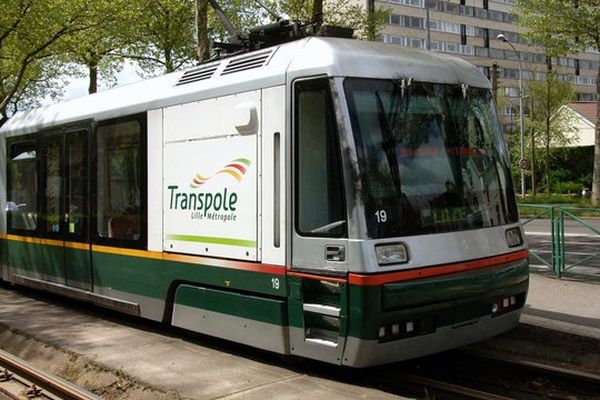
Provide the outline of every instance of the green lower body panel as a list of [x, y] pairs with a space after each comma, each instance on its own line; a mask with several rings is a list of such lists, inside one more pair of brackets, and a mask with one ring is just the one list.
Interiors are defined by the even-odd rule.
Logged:
[[166, 299], [167, 288], [163, 278], [164, 272], [164, 264], [161, 260], [106, 253], [92, 252], [93, 276], [93, 282], [95, 287], [109, 288], [124, 293], [130, 293], [151, 298], [162, 299]]
[[[145, 252], [139, 252], [140, 256], [124, 254], [118, 248], [111, 251], [91, 251], [87, 249], [71, 248], [43, 243], [34, 243], [24, 240], [1, 239], [0, 246], [5, 275], [9, 280], [11, 273], [35, 279], [91, 291], [105, 296], [140, 304], [141, 315], [157, 320], [170, 320], [170, 315], [165, 314], [170, 308], [164, 305], [172, 302], [176, 288], [185, 283], [216, 288], [222, 287], [225, 291], [254, 293], [259, 297], [287, 299], [287, 284], [284, 275], [280, 273], [258, 272], [228, 266], [228, 260], [206, 260], [217, 265], [209, 265], [158, 258], [154, 256], [144, 257]], [[287, 315], [284, 313], [275, 313], [272, 315]], [[145, 309], [152, 306], [152, 310]]]
[[6, 241], [6, 255], [7, 265], [18, 270], [25, 271], [31, 276], [52, 282], [64, 284], [66, 280], [64, 265], [64, 252], [62, 247], [51, 246], [15, 241]]
[[461, 346], [488, 338], [514, 328], [518, 322], [521, 311], [525, 303], [529, 280], [527, 259], [469, 272], [454, 273], [439, 277], [389, 283], [378, 286], [350, 286], [348, 335], [342, 363], [346, 365], [361, 367], [393, 362], [425, 355]]
[[404, 322], [413, 322], [413, 335], [430, 333], [441, 327], [467, 324], [479, 318], [492, 315], [492, 307], [499, 299], [514, 296], [513, 309], [519, 309], [524, 305], [528, 286], [528, 260], [524, 260], [504, 265], [468, 272], [450, 274], [440, 277], [385, 284], [380, 286], [350, 286], [349, 336], [369, 340], [380, 340], [381, 328]]
[[287, 331], [286, 301], [253, 296], [244, 294], [188, 285], [182, 285], [177, 288], [173, 310], [172, 324], [175, 326], [218, 337], [250, 345], [256, 347], [284, 354], [289, 353], [289, 343]]
[[67, 285], [86, 290], [92, 290], [92, 273], [90, 255], [89, 251], [65, 247], [64, 249], [65, 277]]
[[496, 291], [500, 289], [520, 284], [528, 280], [528, 268], [526, 262], [509, 267], [489, 268], [482, 270], [456, 274], [450, 274], [442, 277], [405, 282], [384, 284], [382, 288], [382, 310], [387, 311], [401, 309], [451, 300], [475, 296]]

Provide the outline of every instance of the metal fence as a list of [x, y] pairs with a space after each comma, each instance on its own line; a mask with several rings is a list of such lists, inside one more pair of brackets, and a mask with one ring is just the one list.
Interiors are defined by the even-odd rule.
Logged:
[[566, 273], [570, 273], [576, 276], [585, 276], [600, 279], [600, 219], [585, 217], [591, 213], [600, 214], [600, 209], [595, 209], [546, 205], [533, 205], [519, 204], [520, 208], [529, 215], [528, 219], [522, 219], [522, 224], [530, 245], [530, 263], [544, 266], [550, 269], [556, 277], [560, 278]]

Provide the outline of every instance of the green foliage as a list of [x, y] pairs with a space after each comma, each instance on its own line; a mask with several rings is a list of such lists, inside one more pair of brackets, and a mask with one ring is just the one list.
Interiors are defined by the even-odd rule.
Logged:
[[[519, 204], [538, 204], [543, 205], [558, 204], [580, 205], [590, 204], [586, 200], [576, 196], [572, 195], [565, 195], [553, 194], [551, 195], [543, 195], [529, 196], [524, 199], [519, 200]], [[522, 216], [523, 212], [520, 207], [520, 213]]]
[[[559, 112], [560, 108], [575, 98], [575, 92], [571, 83], [560, 81], [554, 71], [547, 71], [545, 81], [530, 81], [527, 86], [527, 90], [529, 97], [526, 101], [529, 109], [527, 114], [525, 132], [527, 147], [526, 153], [538, 172], [542, 167], [545, 171], [544, 178], [544, 183], [547, 193], [560, 179], [551, 173], [556, 170], [555, 157], [550, 149], [569, 145], [575, 137], [574, 117], [569, 113]], [[535, 146], [535, 161], [531, 159], [531, 145]], [[533, 144], [531, 139], [533, 135]]]
[[195, 17], [195, 2], [191, 0], [138, 0], [144, 13], [138, 16], [138, 22], [134, 25], [138, 40], [128, 50], [126, 57], [137, 60], [145, 75], [154, 75], [160, 72], [172, 72], [187, 66], [192, 65], [196, 58]]
[[[519, 24], [528, 28], [526, 36], [552, 51], [553, 55], [560, 55], [581, 50], [584, 46], [589, 45], [600, 48], [600, 0], [571, 1], [559, 0], [519, 0], [515, 11]], [[577, 7], [573, 6], [577, 3]]]
[[[555, 72], [548, 72], [545, 81], [529, 81], [526, 88], [529, 98], [525, 100], [529, 108], [527, 121], [526, 132], [533, 128], [537, 146], [542, 146], [547, 144], [548, 138], [550, 146], [564, 146], [571, 143], [573, 136], [573, 120], [572, 116], [565, 113], [556, 114], [560, 108], [572, 101], [576, 98], [576, 94], [572, 84], [558, 80]], [[546, 132], [546, 125], [548, 121], [550, 130], [547, 134]]]
[[[347, 0], [324, 0], [323, 5], [323, 13], [324, 23], [337, 26], [350, 27], [354, 29], [357, 37], [363, 39], [374, 40], [378, 32], [384, 25], [388, 17], [390, 10], [386, 8], [375, 9], [370, 12], [365, 8], [364, 4]], [[281, 0], [277, 2], [277, 9], [282, 13], [289, 16], [292, 20], [307, 21], [311, 21], [312, 17], [312, 12], [313, 0]]]
[[587, 187], [591, 187], [592, 177], [592, 168], [594, 160], [594, 150], [593, 146], [587, 146], [585, 147], [574, 147], [556, 148], [551, 150], [552, 162], [551, 178], [556, 182], [561, 181], [568, 182], [570, 181], [579, 184], [580, 188]]
[[138, 32], [136, 24], [142, 11], [142, 3], [130, 0], [95, 0], [90, 7], [90, 17], [94, 24], [89, 29], [70, 36], [67, 41], [68, 45], [67, 52], [64, 56], [67, 60], [86, 67], [89, 73], [90, 85], [89, 92], [94, 93], [97, 89], [98, 72], [104, 81], [115, 82], [115, 74], [121, 69], [123, 62], [122, 49], [135, 43], [138, 38]]
[[579, 217], [600, 217], [600, 209], [594, 208], [589, 199], [570, 195], [553, 195], [549, 196], [542, 196], [528, 197], [524, 200], [519, 202], [518, 206], [520, 218], [528, 218], [541, 217], [548, 218], [549, 214], [546, 207], [551, 205], [572, 208], [579, 208], [577, 211], [571, 210], [571, 212], [575, 212]]
[[[549, 179], [551, 183], [551, 192], [556, 193], [579, 193], [585, 187], [590, 188], [592, 181], [592, 170], [594, 155], [594, 149], [592, 145], [585, 147], [573, 147], [551, 148], [549, 161], [551, 166], [549, 173]], [[543, 157], [538, 157], [535, 163], [535, 181], [537, 182], [536, 189], [538, 190], [543, 187], [544, 165]], [[512, 171], [515, 183], [517, 183], [520, 175], [520, 170], [516, 164], [518, 157], [514, 149], [511, 153], [512, 167]], [[526, 171], [527, 187], [531, 193], [530, 179], [532, 171]]]
[[[525, 33], [526, 36], [546, 49], [547, 55], [556, 56], [580, 51], [588, 45], [600, 50], [600, 0], [571, 1], [559, 0], [519, 0], [515, 13], [521, 25], [528, 28]], [[595, 158], [593, 170], [594, 174], [592, 187], [593, 193], [592, 198], [595, 205], [600, 204], [600, 153]], [[596, 121], [596, 143], [600, 145], [600, 111]], [[600, 97], [600, 69], [595, 93]]]
[[[137, 61], [145, 75], [152, 75], [162, 72], [171, 72], [193, 64], [198, 59], [197, 48], [197, 36], [207, 35], [214, 41], [228, 41], [229, 35], [211, 7], [208, 7], [206, 32], [197, 33], [195, 13], [197, 5], [202, 7], [208, 0], [132, 0], [122, 9], [127, 9], [114, 26], [126, 24], [127, 28], [122, 30], [122, 44], [132, 41], [120, 55]], [[388, 12], [384, 10], [377, 10], [369, 14], [362, 5], [345, 0], [325, 0], [324, 5], [324, 18], [326, 23], [353, 27], [360, 37], [368, 37], [370, 32], [378, 32], [385, 22]], [[218, 2], [229, 19], [237, 29], [244, 31], [261, 24], [267, 23], [274, 18], [254, 0], [230, 0]], [[263, 2], [278, 14], [303, 21], [311, 21], [313, 0], [272, 0]], [[129, 15], [137, 15], [132, 20]], [[137, 13], [131, 10], [142, 10]]]
[[[373, 40], [386, 21], [390, 11], [386, 8], [375, 9], [369, 12], [362, 3], [345, 0], [323, 0], [323, 15], [324, 23], [337, 26], [350, 27], [354, 29], [357, 37], [363, 39]], [[273, 16], [261, 7], [253, 0], [231, 0], [219, 2], [228, 17], [236, 27], [242, 31], [273, 20]], [[262, 2], [281, 17], [305, 23], [312, 21], [313, 8], [313, 0], [266, 0]], [[209, 13], [209, 28], [214, 39], [219, 41], [228, 39], [226, 33], [220, 22], [212, 10]]]
[[0, 124], [8, 115], [9, 111], [14, 111], [25, 98], [25, 94], [47, 95], [57, 93], [56, 74], [62, 61], [58, 55], [64, 55], [68, 46], [68, 39], [74, 35], [89, 29], [98, 23], [92, 19], [94, 3], [83, 0], [4, 0], [0, 14]]
[[583, 188], [582, 183], [567, 181], [557, 181], [552, 186], [552, 192], [562, 194], [579, 194]]
[[[90, 75], [90, 91], [95, 91], [96, 79], [113, 82], [125, 59], [135, 60], [145, 76], [177, 70], [194, 64], [197, 60], [196, 3], [205, 4], [206, 0], [4, 0], [0, 17], [0, 123], [21, 106], [35, 106], [37, 97], [59, 96], [68, 76], [81, 76], [84, 72]], [[389, 12], [385, 10], [374, 10], [370, 13], [357, 3], [347, 0], [325, 0], [323, 9], [325, 23], [353, 27], [361, 38], [373, 38], [385, 22]], [[253, 0], [219, 0], [220, 4], [235, 26], [243, 30], [272, 21], [273, 17]], [[282, 16], [307, 22], [311, 20], [313, 0], [264, 0], [266, 4]], [[208, 10], [207, 33], [215, 40], [227, 40], [228, 36], [213, 12]]]
[[[227, 0], [229, 1], [218, 0], [219, 4], [225, 13], [227, 17], [236, 28], [241, 31], [246, 31], [251, 28], [266, 22], [270, 19], [266, 11], [262, 8], [253, 0]], [[223, 41], [228, 41], [229, 36], [220, 20], [217, 17], [216, 13], [209, 6], [208, 19], [208, 28], [210, 32], [211, 39], [218, 42]], [[273, 5], [265, 1], [266, 4]]]

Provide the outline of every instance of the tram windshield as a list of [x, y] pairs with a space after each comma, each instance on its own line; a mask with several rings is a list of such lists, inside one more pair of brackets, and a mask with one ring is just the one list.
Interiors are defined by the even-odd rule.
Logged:
[[373, 238], [437, 233], [488, 227], [516, 222], [518, 217], [506, 154], [490, 91], [466, 86], [402, 81], [363, 79], [345, 79], [345, 90], [361, 168], [362, 192], [369, 234]]

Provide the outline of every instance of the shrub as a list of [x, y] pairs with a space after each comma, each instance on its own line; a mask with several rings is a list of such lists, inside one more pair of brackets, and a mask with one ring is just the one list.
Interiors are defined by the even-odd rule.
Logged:
[[578, 182], [567, 181], [565, 182], [555, 182], [552, 186], [552, 190], [554, 193], [569, 194], [575, 194], [580, 195], [582, 190], [584, 186]]

